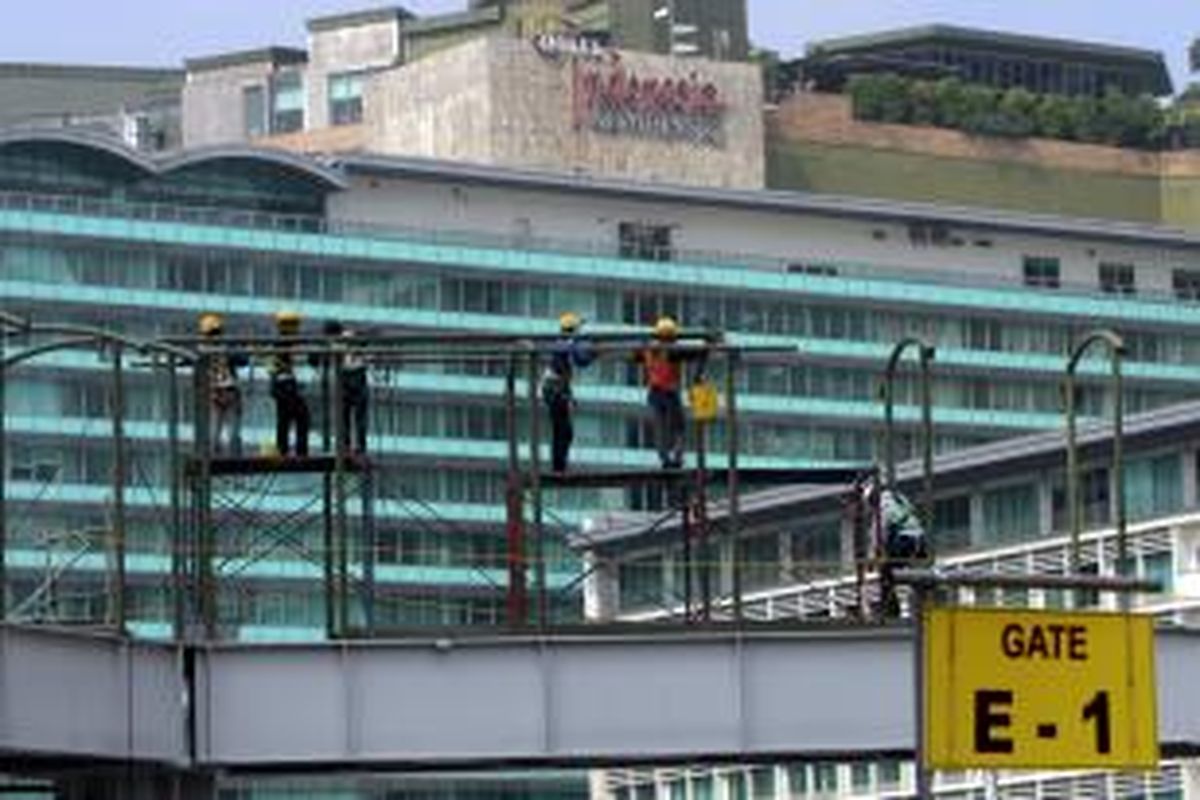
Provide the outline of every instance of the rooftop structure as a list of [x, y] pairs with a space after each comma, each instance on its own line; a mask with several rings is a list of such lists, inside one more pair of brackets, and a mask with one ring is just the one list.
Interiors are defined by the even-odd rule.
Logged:
[[1161, 52], [1129, 47], [943, 25], [929, 25], [824, 40], [810, 44], [803, 62], [804, 77], [822, 89], [839, 89], [850, 75], [860, 72], [888, 71], [926, 76], [957, 76], [965, 81], [1006, 89], [1017, 85], [1036, 93], [1102, 95], [1110, 87], [1130, 95], [1164, 96], [1172, 93], [1172, 84]]
[[378, 7], [310, 19], [307, 24], [310, 34], [379, 25], [393, 27], [401, 44], [398, 50], [408, 62], [470, 37], [502, 30], [527, 38], [540, 34], [577, 36], [600, 45], [635, 51], [683, 55], [697, 55], [717, 60], [744, 60], [748, 53], [746, 0], [674, 0], [668, 3], [651, 3], [638, 0], [470, 0], [465, 10], [421, 17], [400, 6]]
[[185, 73], [180, 69], [31, 63], [0, 63], [0, 128], [15, 127], [35, 128], [64, 127], [80, 128], [108, 135], [142, 151], [154, 152], [175, 149], [181, 142], [180, 95]]
[[666, 57], [578, 44], [583, 40], [561, 37], [522, 39], [496, 34], [476, 37], [409, 63], [398, 63], [389, 48], [392, 39], [372, 29], [378, 17], [366, 16], [350, 32], [316, 33], [308, 60], [302, 52], [265, 50], [189, 62], [189, 80], [184, 92], [184, 139], [190, 147], [251, 140], [312, 152], [349, 151], [392, 156], [412, 156], [551, 171], [608, 176], [650, 182], [761, 189], [764, 183], [761, 76], [749, 65]]

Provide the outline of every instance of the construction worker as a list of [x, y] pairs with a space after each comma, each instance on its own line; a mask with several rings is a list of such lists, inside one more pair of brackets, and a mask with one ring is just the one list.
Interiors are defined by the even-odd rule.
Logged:
[[[244, 355], [221, 350], [210, 355], [209, 368], [209, 388], [212, 413], [211, 428], [212, 435], [211, 439], [214, 451], [220, 454], [224, 450], [222, 443], [227, 432], [229, 443], [228, 452], [235, 458], [242, 455], [241, 427], [242, 401], [237, 371], [248, 364], [248, 358]], [[199, 318], [199, 331], [209, 342], [215, 342], [222, 336], [224, 329], [223, 319], [219, 314], [207, 313]]]
[[297, 312], [285, 310], [275, 314], [276, 327], [280, 342], [272, 358], [269, 372], [272, 397], [276, 407], [276, 450], [281, 455], [288, 455], [291, 451], [289, 444], [290, 432], [294, 425], [296, 434], [295, 454], [301, 457], [308, 456], [308, 435], [310, 423], [309, 409], [300, 388], [296, 372], [295, 356], [288, 341], [299, 333], [301, 318]]
[[877, 517], [880, 532], [879, 543], [882, 553], [880, 568], [881, 600], [884, 616], [898, 616], [900, 609], [893, 572], [898, 567], [913, 566], [929, 557], [926, 533], [919, 515], [910, 502], [902, 493], [887, 485], [877, 488], [873, 480], [863, 490], [867, 508], [875, 513], [874, 502], [878, 502]]
[[[367, 365], [362, 356], [349, 349], [341, 358], [341, 375], [340, 392], [341, 398], [340, 421], [347, 445], [358, 454], [365, 454], [367, 449], [368, 411], [368, 382]], [[323, 331], [326, 336], [341, 338], [347, 345], [354, 337], [354, 332], [335, 319], [325, 322]]]
[[703, 372], [705, 351], [689, 353], [674, 348], [680, 330], [673, 317], [663, 316], [658, 319], [653, 328], [653, 343], [637, 352], [633, 359], [642, 365], [648, 393], [647, 400], [653, 415], [656, 443], [661, 466], [665, 469], [682, 468], [685, 437], [685, 420], [681, 395], [684, 362], [690, 359], [700, 359], [698, 374]]
[[549, 362], [542, 377], [541, 396], [550, 416], [552, 437], [552, 469], [559, 474], [567, 470], [569, 454], [573, 439], [572, 413], [574, 404], [572, 386], [575, 370], [586, 368], [594, 359], [594, 353], [588, 345], [579, 335], [583, 322], [580, 316], [572, 312], [566, 312], [560, 316], [559, 321], [561, 337], [553, 344]]

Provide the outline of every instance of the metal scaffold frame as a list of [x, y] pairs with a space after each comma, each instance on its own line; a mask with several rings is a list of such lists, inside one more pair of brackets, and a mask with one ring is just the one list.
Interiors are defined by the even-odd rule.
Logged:
[[[9, 354], [0, 350], [0, 405], [4, 399], [4, 373], [21, 362], [61, 349], [101, 346], [111, 350], [112, 513], [106, 622], [124, 632], [127, 623], [125, 486], [129, 471], [125, 425], [125, 353], [137, 353], [166, 374], [171, 546], [172, 630], [178, 640], [220, 639], [219, 510], [236, 505], [223, 499], [230, 478], [253, 475], [308, 474], [322, 477], [319, 494], [326, 633], [331, 639], [385, 633], [376, 622], [378, 540], [374, 512], [379, 466], [362, 453], [353, 453], [342, 407], [343, 368], [350, 355], [378, 367], [470, 360], [504, 365], [503, 403], [507, 437], [506, 494], [506, 622], [510, 628], [546, 627], [553, 623], [547, 573], [547, 516], [545, 489], [662, 486], [671, 497], [655, 528], [677, 514], [681, 517], [686, 621], [711, 622], [716, 592], [708, 565], [714, 558], [710, 487], [724, 486], [722, 544], [733, 549], [729, 575], [732, 621], [742, 623], [743, 569], [736, 554], [741, 527], [741, 492], [748, 487], [808, 484], [859, 484], [878, 473], [873, 465], [841, 469], [746, 469], [740, 464], [738, 370], [756, 358], [788, 359], [799, 355], [795, 348], [744, 346], [728, 343], [718, 331], [681, 330], [676, 340], [654, 343], [688, 357], [722, 364], [726, 465], [713, 469], [709, 462], [709, 419], [692, 421], [693, 465], [657, 469], [620, 469], [558, 473], [544, 468], [540, 381], [545, 360], [561, 337], [557, 334], [522, 336], [485, 334], [357, 334], [352, 338], [333, 336], [239, 337], [173, 337], [157, 341], [140, 341], [88, 326], [37, 323], [11, 315], [1, 315], [0, 349], [32, 337], [53, 337]], [[210, 388], [212, 360], [237, 353], [248, 358], [271, 358], [284, 351], [320, 366], [321, 454], [309, 457], [224, 457], [215, 453]], [[922, 370], [926, 455], [925, 515], [930, 513], [932, 427], [928, 386], [933, 347], [916, 340], [904, 340], [889, 359], [885, 386], [886, 476], [895, 480], [890, 387], [905, 347], [918, 346]], [[647, 334], [601, 333], [584, 337], [597, 356], [626, 358], [655, 342]], [[292, 533], [304, 511], [277, 515], [254, 532], [254, 539], [271, 540], [266, 552], [294, 544]], [[5, 496], [0, 486], [0, 585], [7, 589]], [[191, 409], [184, 408], [180, 371], [191, 370]], [[189, 413], [192, 419], [190, 444], [184, 442], [183, 427]], [[574, 588], [587, 577], [587, 570], [567, 587]], [[864, 553], [855, 552], [861, 572]], [[5, 430], [0, 413], [0, 442]], [[5, 468], [0, 447], [0, 475]]]

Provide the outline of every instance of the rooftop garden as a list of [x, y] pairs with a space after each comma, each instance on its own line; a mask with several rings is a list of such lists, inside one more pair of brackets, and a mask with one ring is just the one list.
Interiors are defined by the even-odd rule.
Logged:
[[1034, 136], [1062, 140], [1148, 150], [1200, 148], [1200, 85], [1192, 84], [1173, 104], [1163, 105], [1149, 96], [1133, 97], [1112, 89], [1100, 97], [1036, 94], [1023, 88], [1000, 89], [949, 78], [934, 81], [907, 77], [892, 73], [852, 75], [846, 87], [856, 120], [943, 127], [971, 134], [1017, 138]]

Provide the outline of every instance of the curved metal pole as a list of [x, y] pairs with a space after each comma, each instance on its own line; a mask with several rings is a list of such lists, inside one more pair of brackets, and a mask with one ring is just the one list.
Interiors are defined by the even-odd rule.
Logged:
[[[936, 354], [936, 347], [920, 337], [906, 337], [896, 344], [888, 360], [882, 389], [885, 415], [885, 486], [894, 489], [896, 481], [894, 437], [894, 380], [901, 358], [909, 348], [916, 347], [920, 361], [923, 440], [923, 464], [924, 476], [923, 519], [927, 531], [931, 531], [933, 503], [933, 442], [931, 364]], [[916, 586], [912, 596], [912, 618], [915, 634], [914, 661], [913, 668], [915, 697], [914, 716], [918, 746], [915, 781], [918, 797], [932, 797], [932, 777], [925, 765], [923, 743], [925, 726], [923, 645], [924, 629], [924, 591]]]
[[187, 363], [194, 362], [197, 358], [197, 352], [180, 346], [157, 340], [141, 340], [124, 336], [102, 328], [86, 325], [47, 323], [30, 323], [22, 331], [32, 334], [44, 333], [71, 336], [89, 337], [107, 344], [117, 345], [142, 354], [153, 353], [175, 357]]
[[1079, 493], [1080, 468], [1077, 449], [1077, 413], [1075, 395], [1075, 377], [1079, 363], [1092, 345], [1102, 341], [1108, 347], [1112, 368], [1111, 374], [1114, 394], [1114, 435], [1112, 468], [1116, 494], [1115, 505], [1118, 557], [1118, 570], [1124, 569], [1127, 557], [1126, 517], [1123, 472], [1123, 392], [1122, 361], [1127, 349], [1121, 336], [1111, 329], [1097, 329], [1086, 334], [1073, 348], [1069, 355], [1064, 382], [1064, 396], [1067, 430], [1067, 500], [1071, 534], [1070, 549], [1070, 572], [1078, 575], [1081, 560], [1082, 512]]
[[931, 362], [936, 358], [936, 346], [919, 337], [906, 337], [896, 344], [888, 359], [882, 391], [885, 422], [885, 485], [893, 488], [896, 482], [896, 471], [894, 433], [894, 380], [901, 358], [909, 348], [916, 347], [920, 361], [923, 444], [924, 492], [923, 504], [926, 524], [930, 522], [932, 515], [933, 466], [933, 436]]
[[81, 348], [101, 344], [95, 337], [87, 336], [77, 336], [53, 341], [21, 350], [5, 357], [0, 362], [0, 370], [8, 370], [36, 357], [60, 350]]

